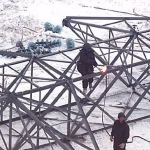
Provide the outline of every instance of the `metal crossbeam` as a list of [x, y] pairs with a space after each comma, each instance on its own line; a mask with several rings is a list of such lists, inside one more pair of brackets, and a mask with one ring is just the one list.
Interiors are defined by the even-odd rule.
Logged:
[[[149, 20], [149, 17], [84, 17], [68, 16], [63, 20], [63, 24], [74, 32], [80, 40], [80, 43], [89, 42], [94, 50], [97, 62], [100, 67], [106, 64], [108, 72], [104, 73], [97, 71], [92, 74], [81, 77], [76, 68], [76, 64], [79, 58], [78, 52], [82, 47], [82, 43], [80, 46], [70, 49], [55, 52], [50, 54], [40, 55], [21, 54], [12, 52], [0, 52], [1, 55], [20, 56], [26, 58], [19, 61], [14, 60], [14, 62], [8, 63], [0, 66], [1, 87], [0, 98], [0, 117], [1, 119], [0, 126], [5, 126], [10, 129], [5, 134], [4, 131], [0, 130], [0, 134], [4, 148], [12, 150], [23, 149], [26, 145], [30, 145], [27, 149], [36, 149], [44, 145], [50, 145], [51, 149], [56, 142], [61, 149], [75, 149], [74, 144], [89, 150], [95, 149], [97, 150], [101, 149], [100, 145], [94, 137], [94, 132], [102, 131], [110, 128], [116, 116], [104, 109], [103, 100], [108, 101], [107, 96], [110, 92], [116, 86], [117, 82], [121, 83], [126, 89], [129, 87], [133, 90], [130, 94], [129, 99], [126, 105], [122, 107], [116, 107], [118, 112], [122, 111], [126, 113], [126, 119], [129, 123], [143, 119], [150, 115], [134, 118], [133, 113], [146, 95], [150, 95], [149, 91], [150, 85], [144, 86], [149, 79], [149, 66], [150, 62], [149, 53], [150, 48], [149, 43], [150, 40], [148, 36], [150, 29], [138, 31], [134, 28], [132, 22], [137, 21], [143, 22]], [[89, 120], [94, 112], [104, 113], [106, 118], [111, 122], [102, 124], [100, 121], [100, 126], [96, 125], [97, 129], [93, 129], [93, 126]], [[90, 91], [86, 94], [81, 91], [81, 81], [92, 77], [97, 79], [94, 82], [94, 90]], [[79, 141], [78, 136], [88, 135], [93, 147]], [[92, 94], [97, 90], [99, 90], [99, 86], [101, 86], [100, 94], [93, 99]], [[62, 55], [64, 57], [59, 60], [52, 59], [52, 56]], [[105, 88], [103, 82], [107, 82], [106, 77], [112, 76]], [[128, 106], [135, 94], [136, 96], [132, 105]], [[144, 70], [141, 72], [137, 73], [137, 68], [141, 68]], [[72, 57], [69, 53], [73, 51], [75, 53]], [[15, 128], [18, 122], [20, 129]], [[5, 117], [6, 113], [10, 115], [6, 119]], [[137, 88], [140, 88], [140, 92], [138, 92]]]

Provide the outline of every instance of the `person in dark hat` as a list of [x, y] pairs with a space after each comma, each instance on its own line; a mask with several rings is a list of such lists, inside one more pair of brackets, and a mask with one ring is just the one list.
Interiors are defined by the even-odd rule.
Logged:
[[118, 115], [118, 120], [115, 120], [115, 121], [112, 128], [110, 139], [111, 143], [114, 139], [114, 144], [113, 146], [114, 150], [125, 150], [126, 145], [127, 141], [127, 140], [129, 137], [129, 131], [130, 133], [129, 127], [126, 121], [125, 122], [125, 117], [124, 113], [120, 112]]
[[[78, 63], [77, 61], [77, 69], [81, 74], [82, 76], [90, 74], [92, 74], [94, 69], [93, 70], [93, 66], [97, 66], [97, 63], [95, 59], [94, 50], [92, 49], [90, 44], [89, 43], [85, 43], [79, 53], [79, 57], [80, 56]], [[86, 78], [88, 79], [84, 79], [82, 82], [83, 92], [85, 93], [87, 92], [87, 88], [89, 84], [90, 91], [91, 90], [93, 90], [92, 81], [93, 83], [93, 78]]]

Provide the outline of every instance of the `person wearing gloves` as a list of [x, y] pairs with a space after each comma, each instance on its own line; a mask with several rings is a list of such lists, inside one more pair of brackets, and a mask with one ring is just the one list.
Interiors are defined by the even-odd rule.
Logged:
[[125, 117], [124, 113], [120, 112], [118, 115], [118, 120], [115, 120], [114, 124], [113, 125], [111, 134], [110, 139], [111, 142], [114, 141], [114, 145], [113, 146], [114, 150], [125, 150], [126, 145], [127, 141], [127, 140], [129, 137], [129, 131], [130, 133], [129, 127], [126, 121], [125, 122]]
[[[96, 68], [97, 64], [97, 63], [95, 59], [94, 50], [92, 49], [90, 44], [88, 43], [84, 43], [83, 47], [82, 48], [79, 53], [79, 57], [80, 56], [78, 63], [77, 61], [77, 69], [81, 74], [82, 76], [90, 74], [92, 74], [94, 70], [93, 67], [94, 65]], [[83, 79], [82, 84], [84, 94], [85, 92], [86, 94], [87, 90], [88, 84], [91, 91], [92, 89], [93, 91], [92, 81], [93, 83], [93, 78], [86, 78], [88, 79]]]

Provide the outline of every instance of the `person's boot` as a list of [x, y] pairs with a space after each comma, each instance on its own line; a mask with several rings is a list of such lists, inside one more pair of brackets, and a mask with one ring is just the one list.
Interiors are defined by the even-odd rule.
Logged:
[[91, 90], [92, 92], [93, 88], [92, 83], [89, 83], [90, 92]]
[[83, 88], [83, 91], [86, 95], [87, 91], [87, 88]]

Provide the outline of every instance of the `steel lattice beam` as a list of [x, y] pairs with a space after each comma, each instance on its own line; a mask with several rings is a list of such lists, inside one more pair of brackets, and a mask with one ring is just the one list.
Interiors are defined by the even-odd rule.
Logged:
[[[5, 149], [15, 150], [27, 147], [30, 149], [36, 149], [44, 145], [49, 145], [53, 150], [53, 144], [56, 143], [63, 149], [74, 149], [72, 143], [89, 150], [95, 149], [97, 150], [101, 149], [93, 134], [98, 131], [102, 131], [111, 128], [111, 124], [113, 123], [115, 116], [103, 108], [104, 106], [102, 102], [105, 99], [107, 103], [107, 97], [118, 81], [127, 88], [132, 88], [132, 93], [130, 94], [130, 98], [134, 95], [136, 95], [135, 102], [129, 107], [130, 100], [122, 109], [118, 107], [118, 111], [125, 111], [127, 122], [133, 122], [136, 120], [145, 119], [149, 115], [131, 119], [130, 118], [146, 95], [149, 95], [150, 84], [146, 84], [149, 79], [149, 69], [150, 59], [148, 55], [150, 46], [148, 44], [150, 40], [147, 33], [149, 33], [150, 29], [138, 31], [133, 27], [132, 21], [143, 21], [150, 20], [150, 18], [134, 17], [82, 17], [68, 16], [63, 20], [63, 24], [71, 29], [78, 37], [81, 43], [88, 42], [90, 43], [95, 51], [95, 55], [99, 66], [107, 65], [107, 73], [98, 72], [82, 77], [79, 74], [76, 69], [76, 63], [79, 58], [78, 52], [82, 46], [56, 52], [49, 54], [36, 56], [32, 55], [20, 54], [18, 55], [26, 58], [19, 61], [14, 60], [14, 62], [3, 65], [0, 66], [1, 87], [0, 108], [0, 113], [1, 119], [0, 126], [9, 128], [7, 133], [0, 129], [0, 134]], [[102, 113], [110, 120], [110, 123], [99, 123], [98, 129], [94, 129], [89, 119], [95, 111]], [[81, 80], [92, 77], [97, 78], [94, 82], [94, 90], [87, 93], [88, 94], [83, 93], [80, 87]], [[94, 99], [90, 96], [97, 90], [99, 90], [99, 85], [103, 85], [109, 75], [111, 76], [109, 83], [105, 88], [101, 89], [101, 93]], [[88, 134], [93, 147], [79, 141], [77, 137], [86, 135]], [[3, 55], [8, 55], [17, 56], [17, 53], [9, 52], [0, 52]], [[143, 72], [136, 73], [136, 68], [144, 66]], [[56, 60], [52, 58], [58, 55], [62, 55], [64, 59]], [[68, 54], [73, 51], [75, 55], [71, 56]], [[18, 124], [21, 128], [15, 128]], [[41, 72], [37, 72], [37, 70], [41, 70]], [[136, 90], [140, 87], [140, 91]], [[10, 114], [5, 118], [6, 114]]]

